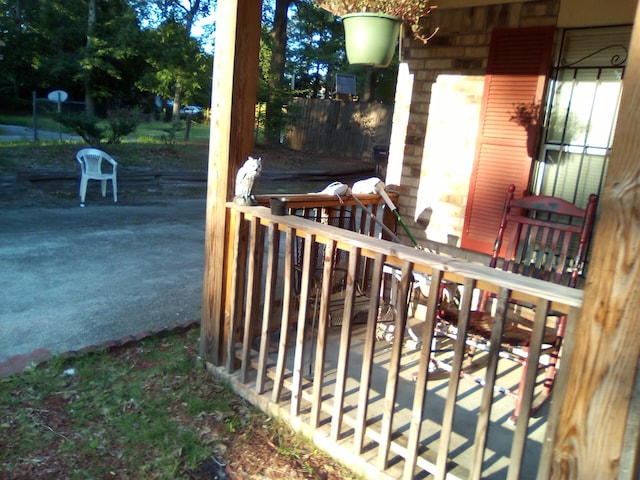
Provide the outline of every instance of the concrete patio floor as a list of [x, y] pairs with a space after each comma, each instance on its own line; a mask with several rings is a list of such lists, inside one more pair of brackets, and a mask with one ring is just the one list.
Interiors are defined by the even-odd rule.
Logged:
[[[452, 466], [451, 473], [457, 478], [468, 478], [469, 471], [463, 466], [471, 463], [483, 388], [480, 383], [467, 379], [461, 382], [458, 392], [449, 461]], [[509, 420], [515, 406], [515, 397], [495, 391], [482, 478], [496, 480], [506, 478], [515, 426]], [[446, 373], [441, 373], [428, 383], [421, 434], [422, 449], [418, 465], [427, 468], [428, 463], [435, 464], [440, 440], [440, 428], [449, 388], [449, 379]], [[358, 321], [353, 327], [344, 408], [344, 416], [339, 443], [344, 456], [350, 456], [353, 448], [353, 427], [356, 423], [357, 408], [361, 387], [359, 382], [366, 326]], [[403, 347], [397, 399], [394, 408], [394, 431], [408, 432], [421, 348], [416, 349], [412, 336], [406, 335], [403, 340]], [[376, 340], [372, 381], [367, 409], [367, 428], [374, 438], [380, 426], [385, 405], [385, 391], [392, 344], [397, 339], [389, 337]], [[330, 436], [334, 394], [341, 330], [338, 325], [329, 327], [323, 386], [324, 403], [318, 431], [320, 435]], [[528, 440], [520, 479], [536, 478], [549, 407], [548, 402], [530, 419]], [[311, 413], [311, 393], [314, 383], [312, 359], [315, 339], [312, 321], [308, 326], [308, 336], [303, 371], [305, 380], [302, 394], [301, 417], [305, 422]], [[498, 383], [507, 390], [516, 391], [522, 370], [522, 366], [507, 360], [500, 360]], [[279, 332], [273, 332], [269, 342], [272, 347], [267, 375], [273, 380], [279, 337]], [[409, 324], [416, 335], [420, 337], [424, 310], [421, 305], [414, 317], [409, 319]], [[366, 443], [363, 457], [375, 463], [378, 452], [376, 441]], [[285, 388], [279, 410], [286, 419], [290, 406], [290, 392]], [[403, 462], [393, 463], [385, 473], [391, 478], [401, 478]], [[438, 346], [437, 357], [442, 360], [450, 359], [451, 355], [447, 348], [447, 339]], [[285, 384], [291, 379], [294, 358], [292, 351], [286, 366], [288, 373]], [[252, 390], [253, 379], [240, 387], [235, 376], [231, 375], [231, 381], [242, 389]], [[268, 381], [263, 396], [267, 403], [271, 397], [272, 382]], [[473, 371], [474, 376], [483, 377], [485, 372], [483, 367]], [[257, 351], [253, 351], [254, 366], [257, 366]], [[360, 300], [359, 307], [366, 308], [365, 298]], [[296, 333], [292, 330], [287, 337], [292, 341]], [[402, 438], [395, 438], [395, 442], [403, 444]], [[415, 478], [430, 478], [425, 474]]]

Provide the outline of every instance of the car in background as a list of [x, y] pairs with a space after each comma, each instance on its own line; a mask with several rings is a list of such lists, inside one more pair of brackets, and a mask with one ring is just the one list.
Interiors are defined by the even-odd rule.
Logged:
[[199, 106], [188, 105], [183, 107], [179, 110], [180, 117], [186, 117], [191, 116], [192, 119], [196, 121], [200, 121], [204, 119], [204, 109]]

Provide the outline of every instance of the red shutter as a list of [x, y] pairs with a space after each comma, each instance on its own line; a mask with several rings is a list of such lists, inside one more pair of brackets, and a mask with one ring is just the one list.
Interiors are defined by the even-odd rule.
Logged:
[[546, 79], [549, 71], [554, 32], [554, 27], [536, 27], [520, 29], [501, 29], [493, 31], [486, 75], [476, 156], [472, 173], [461, 244], [462, 248], [488, 253], [492, 251], [508, 186], [512, 183], [516, 185], [516, 196], [520, 196], [528, 187], [532, 164], [532, 158], [526, 145], [531, 142], [524, 127], [511, 119], [518, 105], [526, 104], [541, 105]]

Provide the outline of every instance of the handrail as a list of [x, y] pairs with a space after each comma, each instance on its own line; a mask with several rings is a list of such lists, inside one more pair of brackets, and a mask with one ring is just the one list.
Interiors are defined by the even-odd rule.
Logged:
[[309, 221], [301, 217], [291, 215], [285, 216], [272, 215], [269, 210], [262, 207], [249, 207], [229, 204], [228, 206], [244, 214], [246, 219], [257, 219], [264, 227], [272, 223], [277, 224], [279, 230], [284, 231], [288, 227], [294, 228], [300, 236], [310, 233], [315, 234], [317, 242], [324, 243], [334, 240], [338, 243], [338, 247], [347, 250], [351, 247], [362, 248], [362, 255], [373, 259], [376, 253], [387, 255], [387, 263], [399, 268], [406, 261], [412, 262], [416, 271], [428, 274], [434, 269], [443, 270], [445, 280], [458, 281], [462, 278], [474, 278], [479, 282], [478, 288], [497, 292], [498, 288], [508, 288], [514, 291], [514, 300], [530, 300], [535, 297], [558, 303], [551, 304], [554, 309], [567, 313], [569, 308], [582, 306], [583, 296], [582, 290], [554, 284], [543, 280], [522, 276], [484, 265], [469, 262], [450, 255], [433, 253], [409, 246], [361, 235], [357, 233], [329, 225]]
[[[282, 198], [286, 200], [290, 208], [307, 208], [324, 207], [355, 206], [359, 205], [350, 196], [344, 196], [330, 195], [319, 193], [308, 193], [304, 194], [270, 194], [256, 195], [255, 197], [258, 205], [263, 206], [269, 206], [269, 199], [273, 197]], [[381, 205], [383, 202], [382, 198], [377, 194], [358, 194], [357, 197], [360, 202], [367, 206]], [[388, 192], [389, 197], [396, 203], [398, 199], [398, 194], [394, 192]]]

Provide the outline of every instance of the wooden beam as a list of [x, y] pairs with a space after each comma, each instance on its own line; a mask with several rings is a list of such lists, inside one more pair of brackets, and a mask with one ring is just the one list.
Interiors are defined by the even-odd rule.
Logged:
[[[637, 429], [637, 422], [628, 422], [640, 352], [640, 325], [637, 320], [640, 309], [640, 152], [640, 58], [640, 8], [636, 14], [615, 137], [606, 177], [594, 239], [582, 313], [577, 326], [569, 368], [565, 397], [561, 407], [554, 438], [550, 478], [591, 479], [635, 478], [633, 471], [621, 471], [620, 461], [625, 451], [637, 452], [638, 432], [626, 432], [627, 427]], [[624, 445], [625, 434], [632, 445]], [[549, 478], [544, 471], [538, 478]]]
[[225, 253], [225, 242], [227, 226], [225, 202], [232, 198], [235, 173], [247, 155], [251, 154], [253, 147], [254, 113], [258, 80], [258, 60], [262, 0], [218, 0], [216, 14], [216, 36], [211, 108], [211, 123], [209, 153], [204, 266], [200, 353], [206, 361], [219, 365], [222, 361], [222, 345], [225, 317], [226, 293], [224, 288], [228, 271]]

